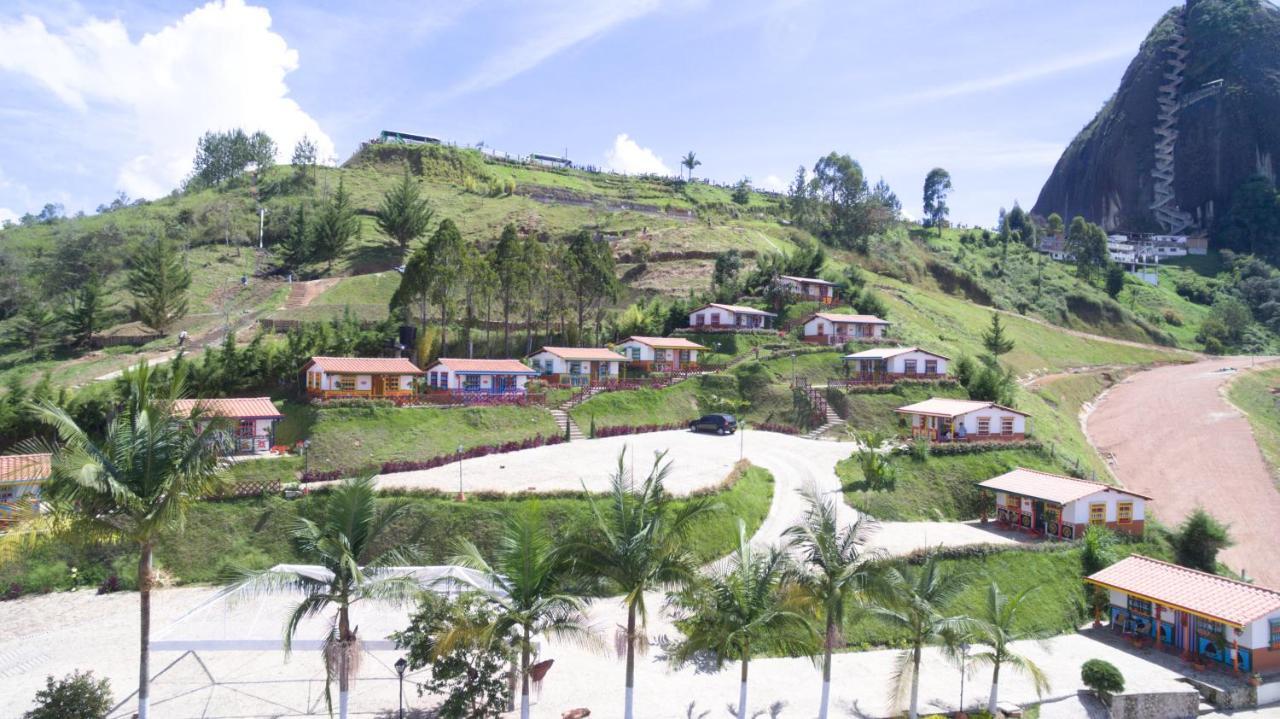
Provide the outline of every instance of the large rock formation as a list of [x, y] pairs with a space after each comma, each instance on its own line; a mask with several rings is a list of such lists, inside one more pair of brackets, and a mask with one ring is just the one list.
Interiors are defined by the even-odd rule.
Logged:
[[1189, 232], [1210, 226], [1213, 217], [1226, 212], [1232, 192], [1245, 180], [1259, 173], [1275, 179], [1273, 155], [1280, 154], [1280, 9], [1265, 0], [1188, 0], [1185, 7], [1173, 7], [1157, 22], [1126, 71], [1117, 92], [1068, 146], [1042, 189], [1032, 212], [1043, 217], [1056, 211], [1067, 221], [1079, 214], [1112, 230]]

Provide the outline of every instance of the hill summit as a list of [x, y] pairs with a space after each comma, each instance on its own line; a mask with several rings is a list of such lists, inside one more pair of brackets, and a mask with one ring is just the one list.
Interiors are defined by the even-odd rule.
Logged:
[[1116, 92], [1066, 149], [1040, 192], [1033, 211], [1043, 217], [1055, 212], [1067, 219], [1079, 214], [1110, 229], [1182, 233], [1205, 229], [1226, 212], [1236, 187], [1258, 173], [1275, 180], [1274, 158], [1280, 151], [1280, 125], [1273, 121], [1280, 113], [1280, 9], [1265, 0], [1188, 0], [1184, 6], [1172, 8], [1157, 22], [1128, 67]]

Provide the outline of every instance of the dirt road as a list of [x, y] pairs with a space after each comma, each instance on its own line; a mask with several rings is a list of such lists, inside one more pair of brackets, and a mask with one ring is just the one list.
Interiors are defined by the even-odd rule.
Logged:
[[1235, 373], [1277, 358], [1228, 357], [1201, 361], [1192, 364], [1162, 367], [1134, 374], [1105, 393], [1084, 425], [1090, 441], [1112, 464], [1113, 471], [1126, 488], [1155, 498], [1153, 513], [1167, 525], [1174, 525], [1199, 505], [1229, 525], [1235, 545], [1222, 553], [1219, 559], [1236, 571], [1243, 570], [1263, 584], [1280, 587], [1280, 543], [1276, 542], [1280, 511], [1280, 495], [1253, 437], [1247, 418], [1225, 400], [1222, 390]]

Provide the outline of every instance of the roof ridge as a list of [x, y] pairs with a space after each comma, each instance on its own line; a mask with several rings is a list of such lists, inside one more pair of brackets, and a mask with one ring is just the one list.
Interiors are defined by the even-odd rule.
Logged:
[[1138, 553], [1134, 553], [1127, 557], [1151, 562], [1172, 568], [1226, 583], [1257, 590], [1280, 597], [1280, 589], [1259, 585], [1188, 567]]

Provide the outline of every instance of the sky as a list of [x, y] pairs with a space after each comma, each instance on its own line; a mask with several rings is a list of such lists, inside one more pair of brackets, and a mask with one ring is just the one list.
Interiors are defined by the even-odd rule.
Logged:
[[499, 0], [372, 3], [226, 0], [187, 5], [169, 0], [107, 0], [103, 2], [0, 0], [0, 222], [60, 202], [69, 212], [91, 211], [123, 192], [133, 199], [168, 195], [190, 171], [196, 140], [207, 130], [264, 130], [276, 140], [284, 163], [302, 135], [317, 141], [322, 157], [339, 164], [382, 129], [421, 133], [466, 145], [483, 144], [512, 154], [565, 153], [574, 161], [623, 171], [677, 174], [681, 156], [692, 150], [702, 162], [696, 174], [731, 183], [746, 176], [758, 188], [783, 189], [798, 170], [834, 150], [860, 162], [870, 181], [883, 177], [897, 193], [908, 216], [919, 216], [924, 176], [937, 165], [953, 175], [952, 221], [991, 226], [1000, 207], [1031, 206], [1063, 148], [1113, 93], [1142, 39], [1174, 0]]

